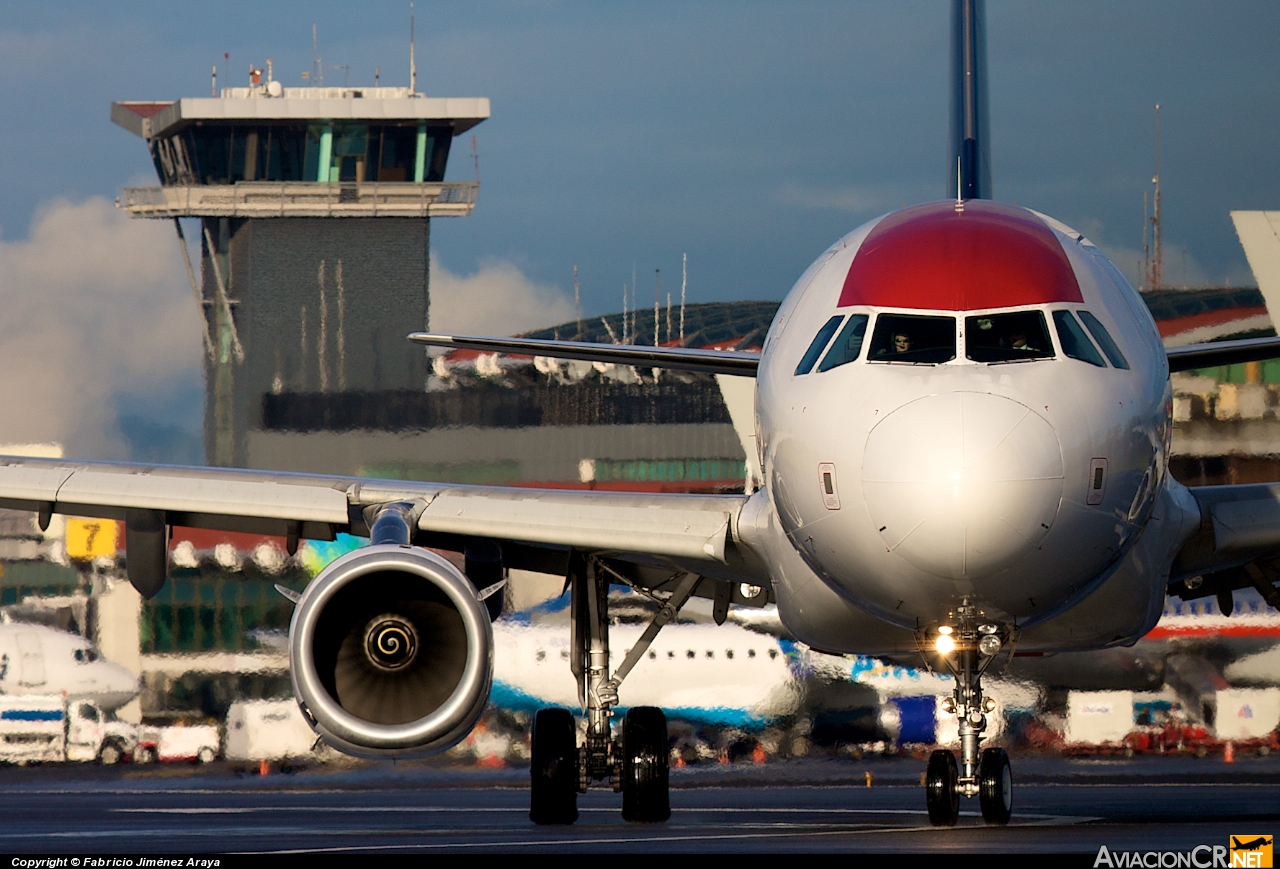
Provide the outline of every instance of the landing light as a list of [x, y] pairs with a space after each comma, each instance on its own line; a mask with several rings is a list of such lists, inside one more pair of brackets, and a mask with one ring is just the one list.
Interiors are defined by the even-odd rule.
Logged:
[[991, 657], [998, 653], [1002, 645], [1000, 638], [993, 634], [989, 634], [982, 637], [979, 643], [979, 649], [980, 653], [986, 656]]
[[955, 647], [955, 642], [949, 634], [951, 628], [940, 628], [948, 633], [940, 633], [935, 642], [935, 648], [937, 652], [943, 655], [947, 655], [953, 651]]

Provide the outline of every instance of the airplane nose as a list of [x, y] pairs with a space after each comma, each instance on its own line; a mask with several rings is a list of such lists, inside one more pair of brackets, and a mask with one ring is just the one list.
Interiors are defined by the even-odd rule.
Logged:
[[1007, 398], [985, 393], [959, 392], [924, 397], [896, 409], [870, 431], [863, 462], [864, 495], [870, 518], [888, 548], [921, 570], [947, 579], [974, 578], [998, 572], [1033, 550], [1052, 526], [1062, 497], [1063, 469], [1061, 446], [1051, 425], [1027, 406]]

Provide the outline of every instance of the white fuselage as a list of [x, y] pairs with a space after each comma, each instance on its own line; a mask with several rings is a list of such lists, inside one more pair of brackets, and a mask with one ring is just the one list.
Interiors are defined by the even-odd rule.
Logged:
[[[678, 625], [667, 626], [655, 639], [647, 654], [627, 678], [622, 694], [625, 706], [659, 706], [676, 717], [713, 724], [737, 726], [766, 724], [777, 716], [793, 712], [800, 697], [799, 685], [785, 650], [777, 639], [734, 625]], [[568, 666], [571, 641], [561, 625], [530, 626], [506, 621], [495, 623], [493, 701], [504, 707], [535, 709], [550, 705], [574, 709], [581, 705], [577, 683]], [[643, 625], [622, 625], [611, 628], [611, 666], [617, 668], [641, 634]]]
[[[773, 516], [755, 533], [781, 535], [823, 586], [882, 623], [914, 631], [945, 622], [958, 605], [971, 603], [991, 619], [1016, 626], [1034, 649], [1037, 625], [1045, 648], [1108, 645], [1136, 640], [1159, 618], [1172, 551], [1197, 517], [1186, 493], [1166, 475], [1171, 409], [1167, 362], [1155, 324], [1135, 291], [1096, 247], [1066, 227], [1025, 209], [975, 202], [922, 205], [870, 223], [837, 242], [804, 274], [783, 304], [766, 340], [757, 379], [757, 438]], [[838, 652], [909, 645], [908, 639], [879, 640], [853, 629], [845, 643], [829, 630], [805, 628], [820, 621], [821, 600], [805, 598], [810, 580], [793, 560], [773, 568], [782, 617], [801, 639]], [[845, 364], [801, 363], [825, 324], [839, 317], [838, 331], [858, 317], [866, 318], [860, 352]], [[1063, 629], [1063, 619], [1120, 573], [1122, 611], [1107, 604], [1109, 622]], [[1018, 355], [1022, 336], [997, 333], [1043, 322], [1035, 354]], [[891, 342], [928, 338], [938, 352], [895, 352]], [[826, 352], [835, 353], [845, 332], [839, 331]], [[1090, 337], [1099, 322], [1111, 339]], [[763, 546], [778, 557], [781, 543], [765, 541]], [[892, 229], [876, 232], [881, 222], [896, 221]]]

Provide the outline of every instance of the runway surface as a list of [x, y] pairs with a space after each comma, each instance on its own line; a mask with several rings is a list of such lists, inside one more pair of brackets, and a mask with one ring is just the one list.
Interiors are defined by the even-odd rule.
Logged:
[[1094, 855], [1103, 843], [1112, 851], [1185, 851], [1202, 844], [1226, 846], [1229, 836], [1271, 835], [1280, 829], [1280, 759], [1251, 757], [1230, 765], [1214, 759], [1154, 758], [1087, 760], [1015, 757], [1015, 818], [1007, 829], [984, 826], [975, 800], [963, 802], [960, 823], [950, 830], [929, 827], [919, 777], [925, 761], [910, 759], [792, 761], [762, 765], [714, 766], [673, 770], [672, 819], [666, 824], [634, 825], [620, 819], [620, 795], [596, 790], [579, 798], [581, 820], [571, 827], [535, 827], [527, 818], [526, 772], [515, 770], [455, 770], [400, 764], [348, 770], [314, 769], [291, 774], [249, 775], [218, 763], [209, 768], [41, 768], [0, 770], [0, 853], [92, 854], [317, 852], [335, 854], [375, 851], [407, 854], [432, 851], [679, 852], [806, 851], [1028, 853], [1071, 852]]

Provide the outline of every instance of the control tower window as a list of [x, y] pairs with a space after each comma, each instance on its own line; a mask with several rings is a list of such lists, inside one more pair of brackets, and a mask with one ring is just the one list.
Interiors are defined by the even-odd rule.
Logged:
[[976, 362], [989, 363], [1013, 362], [1052, 358], [1054, 352], [1043, 314], [1038, 311], [1025, 311], [1016, 313], [993, 314], [965, 318], [966, 357]]
[[368, 129], [363, 125], [346, 125], [333, 129], [330, 180], [359, 183], [366, 180]]
[[851, 316], [818, 367], [819, 372], [826, 371], [857, 359], [860, 355], [869, 319], [868, 315], [856, 314]]
[[795, 370], [796, 375], [808, 374], [838, 328], [844, 317], [838, 315], [829, 319], [818, 332]]
[[1093, 336], [1113, 367], [1126, 370], [1130, 367], [1127, 360], [1102, 323], [1090, 311], [1080, 311], [1079, 315], [1085, 326]]
[[427, 128], [426, 152], [424, 161], [425, 175], [423, 180], [428, 183], [436, 183], [443, 182], [453, 136], [453, 128], [449, 126], [434, 126]]
[[401, 126], [370, 127], [369, 136], [369, 148], [370, 162], [376, 171], [369, 173], [368, 180], [383, 182], [412, 182], [414, 178], [417, 138], [417, 127]]
[[877, 320], [867, 361], [925, 364], [939, 364], [955, 359], [956, 353], [955, 319], [951, 317], [881, 314]]
[[1072, 358], [1087, 362], [1098, 367], [1106, 367], [1106, 363], [1085, 334], [1083, 330], [1069, 311], [1061, 310], [1053, 312], [1053, 317], [1064, 354]]

